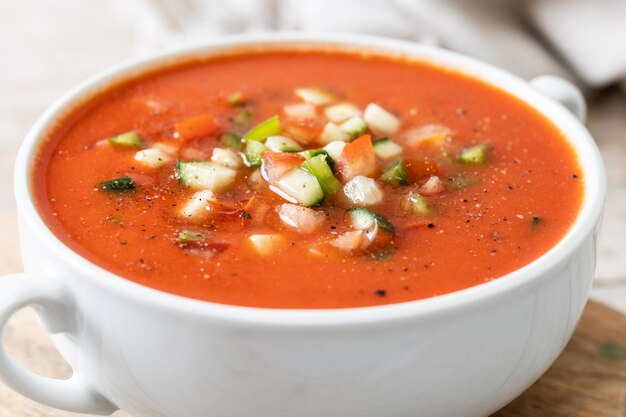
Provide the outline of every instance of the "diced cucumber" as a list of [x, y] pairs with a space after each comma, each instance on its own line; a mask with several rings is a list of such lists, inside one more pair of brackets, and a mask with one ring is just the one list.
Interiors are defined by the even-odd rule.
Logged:
[[243, 144], [242, 138], [238, 135], [234, 133], [230, 132], [224, 134], [220, 136], [220, 143], [224, 146], [235, 149], [241, 149]]
[[141, 149], [146, 146], [145, 141], [135, 132], [127, 132], [114, 136], [108, 139], [109, 145], [120, 148], [137, 148]]
[[385, 169], [379, 179], [382, 182], [387, 184], [396, 186], [399, 185], [405, 185], [409, 184], [408, 177], [405, 166], [402, 160], [397, 160], [390, 163]]
[[246, 143], [244, 155], [246, 164], [251, 167], [257, 167], [261, 166], [262, 162], [262, 153], [266, 151], [267, 149], [264, 144], [260, 142], [255, 140], [251, 140]]
[[344, 149], [346, 145], [346, 142], [340, 141], [334, 141], [329, 143], [323, 148], [329, 155], [335, 161], [339, 160]]
[[340, 182], [334, 177], [332, 170], [327, 161], [327, 155], [323, 154], [320, 154], [305, 161], [302, 165], [303, 169], [313, 174], [317, 179], [326, 197], [335, 193], [341, 186]]
[[303, 150], [299, 143], [292, 139], [286, 136], [278, 135], [274, 135], [268, 137], [265, 142], [265, 146], [270, 150], [274, 152], [297, 152]]
[[361, 116], [362, 114], [361, 110], [353, 104], [349, 103], [340, 103], [327, 107], [323, 112], [330, 122], [336, 123], [340, 123], [355, 116]]
[[214, 148], [211, 157], [211, 161], [215, 162], [223, 166], [233, 169], [237, 169], [241, 167], [243, 162], [239, 154], [231, 149], [221, 148]]
[[315, 106], [311, 104], [307, 103], [300, 103], [296, 104], [292, 104], [284, 106], [283, 111], [286, 116], [291, 119], [310, 119], [315, 118], [317, 114]]
[[395, 233], [394, 227], [388, 220], [365, 208], [353, 208], [348, 211], [349, 218], [353, 227], [358, 230], [369, 231], [377, 226], [386, 231], [391, 233]]
[[172, 160], [172, 157], [161, 149], [156, 147], [150, 148], [141, 150], [136, 153], [134, 159], [139, 162], [146, 166], [153, 168], [158, 168], [166, 164]]
[[478, 145], [472, 146], [464, 149], [460, 152], [458, 158], [461, 163], [468, 165], [483, 165], [487, 163], [487, 158], [488, 144], [480, 144]]
[[426, 216], [432, 213], [433, 206], [425, 197], [416, 192], [411, 192], [407, 197], [403, 204], [403, 208], [405, 212], [419, 216]]
[[357, 206], [369, 206], [377, 204], [382, 201], [384, 196], [382, 191], [373, 179], [362, 176], [356, 176], [345, 184], [343, 189], [345, 196]]
[[136, 187], [134, 182], [132, 178], [128, 176], [123, 177], [109, 180], [105, 181], [100, 184], [100, 189], [110, 192], [127, 192], [134, 191]]
[[319, 88], [299, 88], [295, 90], [295, 94], [307, 103], [315, 105], [324, 105], [332, 102], [336, 99], [334, 95], [326, 90]]
[[296, 168], [286, 173], [276, 182], [276, 186], [289, 197], [288, 201], [295, 202], [307, 207], [319, 204], [324, 198], [324, 192], [316, 177], [309, 172], [301, 168]]
[[236, 125], [240, 127], [247, 127], [250, 123], [252, 120], [252, 113], [251, 111], [246, 109], [247, 110], [243, 110], [238, 113], [232, 118], [232, 122]]
[[[349, 135], [350, 139], [355, 139], [360, 136], [367, 132], [368, 126], [364, 120], [364, 119], [359, 116], [354, 116], [343, 123], [338, 127]], [[337, 140], [336, 138], [332, 140]]]
[[180, 210], [180, 215], [186, 218], [191, 219], [200, 219], [209, 212], [209, 202], [217, 201], [212, 191], [208, 190], [203, 190], [195, 193], [190, 197], [188, 201], [184, 204]]
[[308, 160], [316, 156], [321, 155], [325, 155], [326, 157], [326, 162], [332, 170], [334, 170], [335, 162], [335, 161], [325, 149], [309, 149], [311, 150], [307, 150], [299, 152], [299, 154], [303, 156]]
[[346, 142], [351, 139], [350, 134], [335, 124], [329, 121], [325, 126], [320, 135], [318, 139], [321, 144], [327, 144], [335, 141]]
[[259, 141], [263, 142], [267, 137], [280, 134], [282, 128], [278, 116], [273, 116], [256, 126], [244, 135], [244, 140], [249, 141]]
[[396, 133], [400, 126], [400, 122], [398, 118], [380, 106], [374, 103], [370, 103], [366, 108], [363, 117], [364, 121], [370, 129], [375, 133], [383, 135], [390, 135]]
[[402, 147], [395, 142], [386, 137], [385, 137], [372, 141], [376, 155], [380, 158], [386, 160], [395, 158], [401, 155], [403, 151]]
[[229, 96], [228, 96], [227, 100], [230, 105], [237, 106], [244, 104], [243, 94], [242, 93], [238, 91], [239, 92], [235, 92]]
[[177, 176], [181, 185], [192, 188], [210, 190], [214, 192], [226, 189], [234, 183], [237, 174], [236, 170], [223, 166], [214, 162], [205, 161], [193, 162], [187, 162], [179, 161], [177, 165]]
[[253, 248], [258, 254], [263, 256], [267, 256], [275, 254], [280, 247], [285, 244], [285, 239], [282, 235], [278, 234], [255, 234], [251, 235], [247, 238]]
[[201, 241], [206, 239], [205, 232], [195, 229], [186, 228], [181, 230], [180, 230], [175, 240], [180, 243], [192, 242]]

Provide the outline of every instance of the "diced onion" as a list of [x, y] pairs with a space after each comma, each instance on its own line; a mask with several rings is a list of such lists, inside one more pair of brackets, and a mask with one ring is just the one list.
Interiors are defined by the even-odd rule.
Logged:
[[345, 196], [357, 206], [371, 206], [380, 203], [383, 199], [383, 192], [373, 179], [362, 176], [356, 176], [345, 184], [343, 189]]
[[400, 126], [400, 122], [398, 118], [380, 106], [374, 103], [370, 103], [365, 110], [363, 118], [370, 130], [377, 134], [384, 135], [390, 135], [396, 133]]

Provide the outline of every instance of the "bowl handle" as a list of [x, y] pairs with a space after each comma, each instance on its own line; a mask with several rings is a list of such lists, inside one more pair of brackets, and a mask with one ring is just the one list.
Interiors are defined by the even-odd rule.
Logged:
[[[6, 352], [0, 340], [0, 379], [17, 392], [33, 400], [48, 406], [74, 412], [104, 415], [110, 415], [119, 408], [95, 391], [79, 372], [74, 371], [72, 377], [65, 380], [49, 378], [38, 375], [21, 366]], [[42, 320], [53, 333], [71, 330], [74, 318], [72, 298], [53, 277], [38, 277], [27, 274], [14, 274], [0, 278], [0, 338], [4, 333], [5, 327], [11, 316], [20, 309], [27, 306], [35, 307]]]
[[587, 110], [586, 103], [583, 95], [579, 89], [571, 82], [559, 77], [551, 75], [543, 75], [533, 78], [530, 82], [531, 86], [539, 92], [560, 103], [578, 118], [581, 122], [585, 122]]

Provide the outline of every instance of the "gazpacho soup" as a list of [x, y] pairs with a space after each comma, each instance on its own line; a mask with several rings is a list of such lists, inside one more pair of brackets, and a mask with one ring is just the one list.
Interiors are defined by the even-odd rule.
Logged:
[[494, 280], [540, 257], [561, 239], [573, 223], [581, 207], [584, 190], [582, 173], [573, 149], [555, 126], [521, 100], [475, 79], [453, 71], [397, 57], [333, 50], [252, 51], [186, 62], [156, 70], [110, 88], [77, 107], [59, 123], [40, 147], [32, 178], [38, 209], [53, 233], [75, 252], [105, 269], [137, 283], [180, 296], [226, 304], [272, 308], [342, 308], [405, 302], [452, 292]]

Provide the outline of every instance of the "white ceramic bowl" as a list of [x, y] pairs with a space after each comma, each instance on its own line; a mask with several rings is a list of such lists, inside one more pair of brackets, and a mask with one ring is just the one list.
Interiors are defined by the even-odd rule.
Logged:
[[[43, 324], [75, 372], [70, 380], [55, 380], [38, 376], [21, 367], [0, 348], [0, 375], [6, 383], [29, 398], [51, 406], [84, 413], [107, 414], [121, 408], [138, 417], [376, 417], [468, 417], [488, 415], [519, 395], [549, 367], [569, 340], [587, 300], [595, 264], [596, 235], [605, 193], [605, 172], [597, 147], [585, 127], [562, 105], [540, 93], [528, 83], [498, 69], [457, 54], [402, 41], [350, 35], [333, 36], [282, 34], [235, 37], [165, 54], [113, 68], [88, 80], [57, 101], [34, 125], [24, 142], [17, 161], [15, 180], [21, 245], [26, 273], [0, 278], [0, 329], [22, 305], [36, 306]], [[75, 254], [52, 234], [35, 209], [29, 179], [33, 158], [40, 142], [61, 116], [99, 91], [135, 74], [186, 58], [231, 52], [240, 48], [321, 47], [367, 50], [403, 55], [467, 73], [512, 94], [540, 111], [562, 131], [576, 150], [584, 172], [585, 194], [582, 209], [573, 227], [559, 243], [539, 259], [499, 279], [472, 288], [424, 300], [377, 307], [330, 310], [281, 310], [240, 307], [190, 300], [144, 287], [109, 273]], [[559, 80], [544, 77], [533, 83], [583, 116], [585, 105], [576, 89]]]

